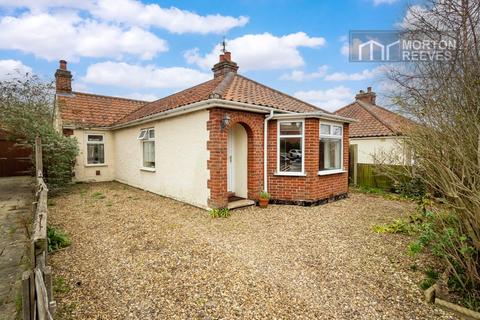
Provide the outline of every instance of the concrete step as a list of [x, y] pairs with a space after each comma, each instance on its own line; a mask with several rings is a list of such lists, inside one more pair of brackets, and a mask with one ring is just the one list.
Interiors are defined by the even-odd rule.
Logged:
[[240, 199], [242, 200], [238, 200], [230, 202], [229, 201], [227, 208], [231, 210], [244, 207], [251, 206], [255, 205], [255, 201], [246, 199]]

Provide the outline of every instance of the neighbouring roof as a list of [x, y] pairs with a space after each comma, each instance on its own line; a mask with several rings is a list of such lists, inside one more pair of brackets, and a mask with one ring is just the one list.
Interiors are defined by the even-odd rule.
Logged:
[[298, 112], [313, 112], [317, 111], [328, 112], [305, 102], [259, 83], [245, 77], [234, 72], [231, 72], [195, 86], [147, 104], [135, 111], [127, 115], [117, 123], [120, 124], [144, 118], [148, 116], [193, 103], [213, 98], [245, 103], [278, 109], [283, 111]]
[[404, 135], [408, 129], [413, 123], [412, 121], [398, 114], [388, 110], [380, 106], [358, 100], [336, 111], [335, 114], [345, 117], [357, 120], [355, 123], [350, 124], [349, 131], [349, 136], [353, 138], [356, 137], [368, 137], [391, 136], [397, 136]]
[[146, 101], [107, 96], [76, 92], [57, 94], [57, 101], [62, 121], [62, 125], [90, 126], [99, 127], [105, 127], [110, 126], [147, 103]]

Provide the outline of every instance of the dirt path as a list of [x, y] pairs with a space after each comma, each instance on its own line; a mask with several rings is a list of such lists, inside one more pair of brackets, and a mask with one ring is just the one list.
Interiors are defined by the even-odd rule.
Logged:
[[25, 254], [25, 242], [27, 239], [25, 224], [28, 220], [30, 213], [31, 205], [33, 198], [32, 188], [33, 184], [32, 178], [28, 177], [9, 177], [7, 178], [0, 178], [0, 282], [0, 319], [15, 319], [17, 308], [21, 307], [21, 297], [18, 290], [20, 286], [21, 274], [24, 270], [23, 264], [26, 262], [23, 258]]
[[[423, 302], [423, 295], [418, 286], [423, 274], [411, 270], [412, 260], [404, 252], [409, 239], [403, 236], [372, 233], [372, 225], [398, 218], [414, 209], [413, 204], [353, 193], [349, 199], [317, 207], [271, 206], [267, 209], [251, 208], [236, 211], [227, 219], [212, 219], [203, 210], [116, 183], [77, 185], [70, 194], [54, 199], [56, 205], [50, 208], [50, 222], [64, 228], [72, 237], [73, 246], [54, 255], [51, 259], [55, 272], [66, 289], [58, 298], [61, 318], [84, 319], [226, 319], [237, 318], [260, 319], [270, 318], [369, 319], [454, 319], [451, 315]], [[420, 270], [428, 266], [418, 265]]]

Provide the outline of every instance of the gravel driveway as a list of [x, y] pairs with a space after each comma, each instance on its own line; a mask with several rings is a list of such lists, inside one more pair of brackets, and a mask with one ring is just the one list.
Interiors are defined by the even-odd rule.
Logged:
[[[79, 184], [66, 195], [55, 198], [50, 210], [50, 223], [61, 227], [72, 237], [72, 246], [53, 255], [50, 260], [58, 282], [66, 281], [62, 294], [57, 295], [60, 319], [229, 319], [236, 318], [259, 319], [271, 318], [336, 319], [455, 319], [452, 315], [422, 301], [423, 294], [418, 286], [423, 274], [410, 268], [414, 261], [406, 255], [405, 247], [409, 239], [401, 235], [372, 233], [372, 224], [390, 221], [414, 210], [414, 205], [408, 202], [387, 200], [380, 197], [354, 193], [347, 199], [318, 207], [272, 206], [266, 209], [255, 207], [234, 211], [228, 219], [213, 219], [203, 210], [117, 183]], [[427, 267], [419, 263], [419, 269]]]

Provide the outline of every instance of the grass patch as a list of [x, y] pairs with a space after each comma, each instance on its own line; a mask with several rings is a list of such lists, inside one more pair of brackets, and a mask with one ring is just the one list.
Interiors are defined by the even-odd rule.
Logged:
[[221, 208], [217, 209], [211, 209], [209, 213], [212, 218], [225, 218], [230, 216], [230, 210], [227, 208]]
[[97, 200], [106, 198], [106, 196], [102, 194], [103, 193], [97, 191], [97, 192], [92, 193], [91, 196], [93, 199]]
[[68, 246], [72, 244], [67, 234], [63, 231], [53, 226], [47, 226], [48, 249], [48, 252], [52, 252]]
[[63, 277], [59, 276], [60, 277], [55, 277], [53, 280], [53, 289], [55, 294], [65, 294], [69, 292], [70, 292], [71, 289], [69, 285]]
[[393, 223], [387, 224], [378, 224], [373, 226], [373, 228], [374, 232], [379, 233], [390, 233], [395, 234], [399, 233], [404, 234], [410, 234], [413, 232], [412, 228], [409, 223], [401, 219], [397, 219], [392, 222]]

